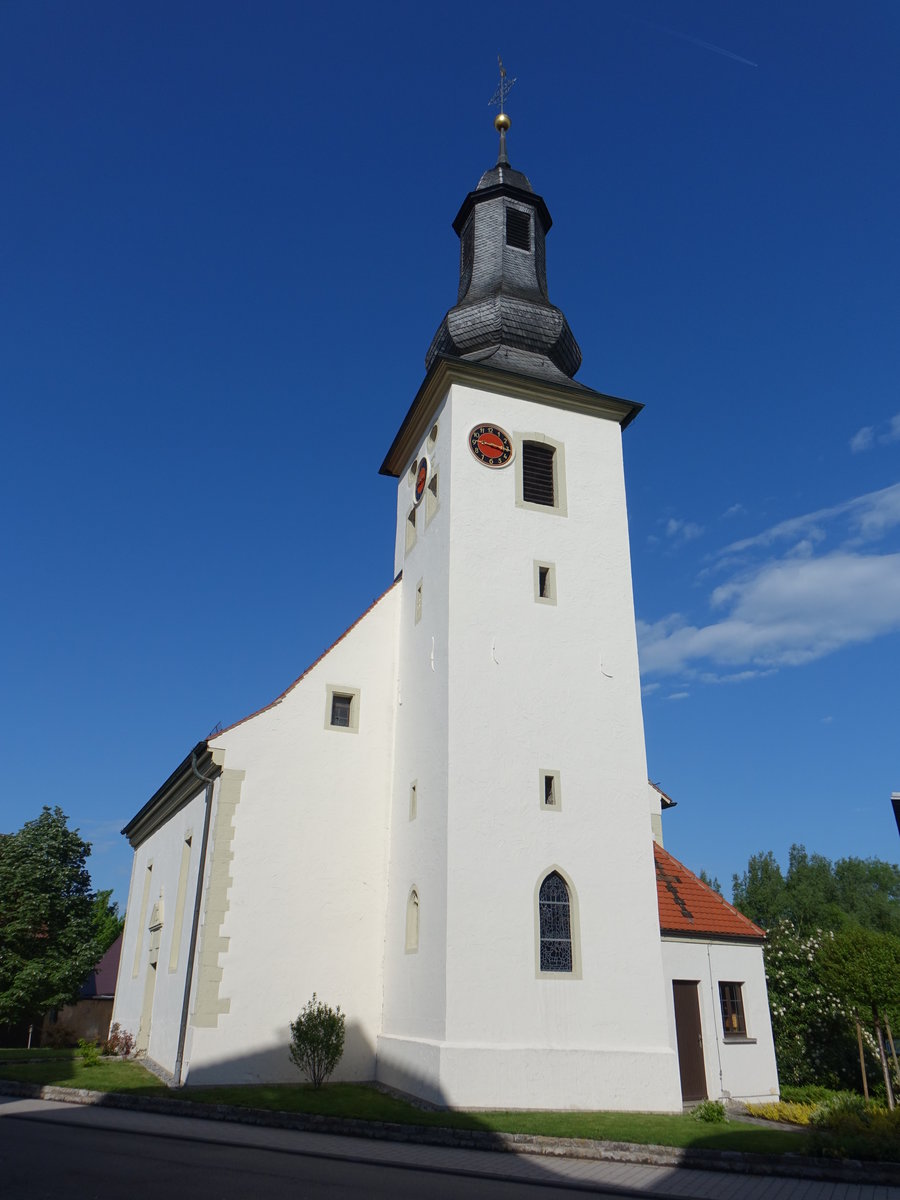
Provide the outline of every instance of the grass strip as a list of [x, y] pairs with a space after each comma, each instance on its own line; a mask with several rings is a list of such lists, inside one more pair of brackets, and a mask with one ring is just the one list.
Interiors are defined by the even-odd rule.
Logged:
[[221, 1104], [235, 1107], [489, 1133], [520, 1133], [554, 1137], [603, 1140], [767, 1154], [806, 1153], [807, 1140], [804, 1134], [755, 1126], [732, 1121], [717, 1125], [705, 1124], [686, 1114], [677, 1115], [608, 1112], [428, 1111], [364, 1085], [335, 1083], [316, 1090], [304, 1084], [187, 1087], [174, 1093], [136, 1062], [103, 1062], [93, 1067], [84, 1067], [79, 1060], [71, 1063], [0, 1064], [0, 1078], [50, 1085], [173, 1098], [201, 1105]]

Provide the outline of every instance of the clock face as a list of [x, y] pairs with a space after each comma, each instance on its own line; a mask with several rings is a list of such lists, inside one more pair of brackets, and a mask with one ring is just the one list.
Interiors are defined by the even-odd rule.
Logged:
[[428, 476], [428, 463], [427, 458], [423, 456], [416, 467], [415, 488], [415, 503], [418, 504], [421, 500], [425, 492]]
[[510, 462], [513, 452], [513, 447], [510, 439], [506, 432], [500, 428], [489, 424], [483, 424], [473, 428], [469, 435], [469, 442], [470, 448], [477, 459], [484, 465], [491, 467], [504, 467]]

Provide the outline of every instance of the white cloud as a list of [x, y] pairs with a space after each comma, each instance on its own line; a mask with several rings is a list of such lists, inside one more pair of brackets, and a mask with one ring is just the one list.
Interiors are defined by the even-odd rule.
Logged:
[[689, 698], [690, 692], [685, 691], [671, 693], [667, 698], [669, 700], [673, 700], [677, 701]]
[[644, 697], [652, 694], [660, 688], [661, 684], [657, 682], [651, 682], [642, 684], [641, 693]]
[[781, 541], [807, 537], [819, 542], [825, 539], [825, 525], [845, 517], [848, 533], [870, 540], [881, 536], [891, 528], [900, 525], [900, 482], [872, 493], [868, 493], [836, 505], [783, 521], [757, 535], [730, 544], [721, 551], [722, 555], [740, 554], [748, 550], [767, 547]]
[[722, 514], [723, 518], [730, 518], [734, 516], [742, 514], [746, 511], [744, 507], [741, 503], [734, 503]]
[[702, 526], [692, 522], [674, 518], [669, 518], [666, 523], [665, 528], [666, 537], [673, 540], [676, 545], [682, 545], [701, 536], [704, 531]]
[[874, 427], [870, 426], [863, 426], [852, 437], [849, 443], [851, 452], [858, 453], [868, 449], [874, 444]]
[[889, 423], [887, 431], [878, 437], [878, 441], [883, 444], [889, 444], [895, 442], [900, 441], [900, 412], [892, 417]]
[[870, 555], [839, 552], [821, 557], [772, 561], [713, 590], [710, 605], [727, 612], [720, 620], [704, 626], [688, 624], [676, 613], [652, 624], [638, 622], [642, 670], [649, 674], [672, 674], [704, 661], [720, 667], [765, 670], [811, 662], [848, 645], [869, 641], [878, 636], [900, 630], [900, 554]]

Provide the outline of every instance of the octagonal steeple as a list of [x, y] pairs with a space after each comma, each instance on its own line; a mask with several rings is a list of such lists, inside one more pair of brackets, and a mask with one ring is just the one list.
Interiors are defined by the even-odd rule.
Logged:
[[509, 165], [504, 138], [509, 121], [503, 114], [496, 119], [501, 138], [498, 163], [483, 174], [475, 190], [467, 195], [452, 225], [460, 240], [460, 269], [457, 302], [445, 315], [426, 354], [426, 368], [442, 355], [484, 362], [544, 378], [573, 378], [581, 363], [581, 352], [562, 311], [549, 302], [546, 273], [545, 239], [552, 223], [545, 201], [535, 193], [527, 177]]

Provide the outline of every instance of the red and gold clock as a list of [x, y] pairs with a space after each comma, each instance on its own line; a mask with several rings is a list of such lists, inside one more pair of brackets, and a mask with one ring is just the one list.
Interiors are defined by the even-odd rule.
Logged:
[[424, 495], [427, 483], [429, 470], [429, 466], [427, 458], [424, 455], [419, 462], [416, 470], [414, 495], [416, 504], [419, 503]]
[[473, 428], [469, 435], [469, 443], [472, 453], [483, 465], [496, 468], [506, 466], [511, 460], [513, 453], [513, 446], [508, 434], [502, 429], [490, 424], [481, 424]]

